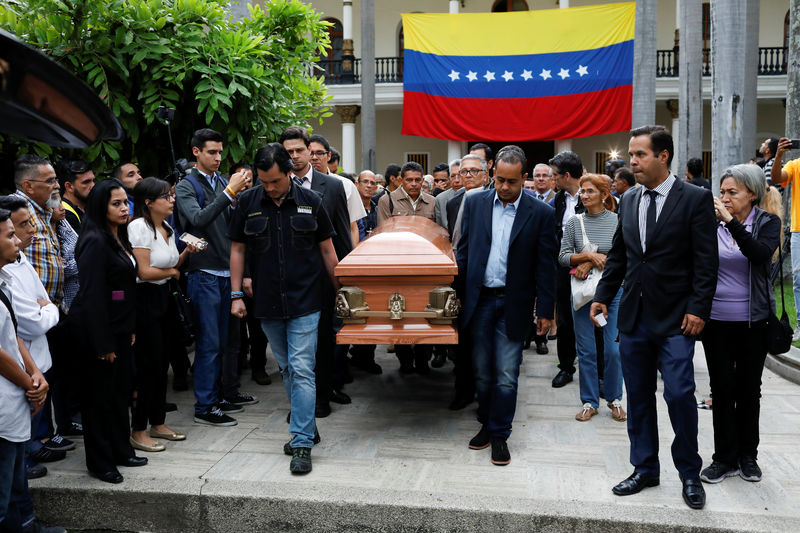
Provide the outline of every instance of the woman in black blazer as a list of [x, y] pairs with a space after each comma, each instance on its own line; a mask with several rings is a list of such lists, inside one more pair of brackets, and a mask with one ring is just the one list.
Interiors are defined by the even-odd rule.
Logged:
[[80, 288], [69, 312], [76, 338], [82, 339], [82, 417], [87, 468], [92, 476], [109, 483], [119, 483], [124, 480], [116, 466], [143, 466], [148, 459], [136, 457], [129, 441], [130, 356], [131, 346], [135, 340], [135, 298], [137, 265], [127, 236], [128, 202], [125, 190], [117, 179], [103, 181], [94, 187], [88, 197], [85, 217], [75, 253], [78, 265]]

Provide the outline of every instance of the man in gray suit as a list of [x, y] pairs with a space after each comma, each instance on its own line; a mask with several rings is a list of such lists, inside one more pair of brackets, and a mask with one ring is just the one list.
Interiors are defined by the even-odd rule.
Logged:
[[451, 187], [436, 196], [435, 209], [436, 222], [447, 230], [448, 227], [446, 205], [449, 200], [463, 187], [461, 179], [459, 175], [460, 163], [460, 159], [455, 159], [449, 163], [450, 181]]

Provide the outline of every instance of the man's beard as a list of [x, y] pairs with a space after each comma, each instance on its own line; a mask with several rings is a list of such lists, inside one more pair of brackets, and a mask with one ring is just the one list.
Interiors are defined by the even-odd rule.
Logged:
[[58, 208], [61, 203], [60, 193], [54, 192], [46, 202], [46, 207], [50, 209], [54, 209]]

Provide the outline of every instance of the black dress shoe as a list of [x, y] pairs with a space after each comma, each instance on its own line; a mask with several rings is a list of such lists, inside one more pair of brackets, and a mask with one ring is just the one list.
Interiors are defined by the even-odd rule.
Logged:
[[315, 409], [315, 418], [323, 418], [328, 417], [331, 413], [331, 408], [328, 402], [322, 403], [317, 403]]
[[691, 509], [701, 509], [704, 507], [706, 498], [705, 491], [699, 478], [694, 478], [692, 479], [688, 479], [682, 480], [683, 487], [682, 490], [682, 495], [685, 502]]
[[350, 360], [350, 365], [353, 366], [370, 374], [377, 375], [382, 374], [382, 367], [376, 363], [372, 360], [366, 359], [359, 357], [352, 357]]
[[142, 457], [133, 456], [125, 459], [119, 462], [118, 465], [122, 466], [131, 467], [136, 467], [143, 466], [148, 464], [148, 458]]
[[457, 411], [463, 409], [467, 406], [474, 401], [474, 395], [456, 395], [448, 407], [449, 410]]
[[558, 374], [556, 375], [552, 381], [552, 388], [558, 388], [562, 387], [566, 385], [573, 380], [573, 375], [563, 370], [560, 370]]
[[26, 475], [29, 480], [33, 479], [37, 479], [43, 477], [47, 475], [47, 468], [43, 465], [37, 463], [33, 463], [26, 467]]
[[491, 440], [491, 463], [500, 466], [508, 465], [511, 461], [510, 453], [507, 446], [506, 438], [494, 437]]
[[549, 352], [546, 342], [536, 343], [536, 350], [537, 354], [544, 355], [548, 354]]
[[165, 412], [174, 412], [178, 410], [177, 404], [170, 402], [165, 402]]
[[415, 364], [415, 371], [420, 375], [430, 375], [430, 368], [427, 361], [416, 361]]
[[439, 368], [443, 367], [446, 361], [446, 354], [443, 352], [439, 353], [435, 353], [433, 358], [431, 362], [431, 367], [435, 368]]
[[335, 389], [334, 388], [330, 396], [330, 401], [340, 404], [348, 404], [352, 403], [351, 397], [345, 393]]
[[121, 483], [124, 479], [122, 475], [118, 471], [114, 470], [100, 473], [96, 472], [90, 471], [90, 475], [104, 482], [115, 484]]
[[635, 472], [630, 476], [612, 488], [612, 492], [617, 495], [622, 496], [635, 494], [648, 487], [658, 486], [660, 482], [659, 476], [653, 476], [637, 472]]

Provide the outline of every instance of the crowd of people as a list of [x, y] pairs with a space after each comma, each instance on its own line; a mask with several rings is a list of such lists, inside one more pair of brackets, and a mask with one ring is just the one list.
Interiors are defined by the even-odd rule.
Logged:
[[[245, 368], [258, 385], [267, 385], [266, 348], [271, 346], [289, 402], [289, 440], [284, 446], [293, 474], [312, 471], [311, 450], [321, 439], [315, 420], [331, 414], [331, 403], [351, 403], [343, 388], [353, 380], [350, 367], [380, 375], [374, 345], [337, 346], [334, 334], [343, 326], [333, 309], [338, 288], [333, 267], [389, 217], [421, 216], [439, 224], [451, 240], [459, 270], [454, 285], [461, 302], [458, 346], [392, 345], [401, 373], [426, 374], [453, 361], [455, 377], [452, 411], [476, 402], [479, 430], [467, 445], [475, 451], [491, 447], [491, 463], [507, 465], [523, 349], [546, 355], [550, 339], [557, 341], [558, 369], [551, 386], [565, 387], [579, 368], [576, 421], [589, 423], [605, 400], [612, 421], [627, 422], [634, 473], [612, 489], [624, 496], [659, 484], [655, 384], [660, 371], [675, 437], [672, 453], [688, 506], [702, 509], [706, 498], [701, 482], [715, 483], [735, 474], [751, 482], [762, 478], [757, 462], [759, 402], [768, 322], [775, 312], [771, 268], [782, 238], [779, 185], [800, 180], [800, 160], [781, 161], [792, 142], [785, 138], [764, 141], [762, 164], [735, 165], [720, 174], [720, 197], [713, 198], [698, 159], [688, 161], [684, 181], [670, 172], [674, 149], [669, 132], [653, 125], [631, 131], [629, 164], [612, 165], [606, 174], [587, 174], [578, 153], [563, 151], [546, 162], [528, 162], [521, 148], [508, 144], [495, 154], [487, 144], [476, 144], [462, 158], [434, 166], [431, 176], [416, 162], [388, 166], [382, 176], [368, 169], [355, 176], [340, 171], [337, 153], [323, 137], [294, 126], [256, 153], [252, 164], [238, 163], [222, 174], [223, 135], [207, 128], [196, 131], [190, 143], [196, 166], [176, 183], [142, 175], [134, 162], [123, 162], [99, 183], [87, 162], [23, 156], [15, 164], [16, 193], [0, 198], [0, 514], [0, 529], [48, 530], [35, 522], [26, 480], [46, 475], [45, 463], [63, 459], [82, 435], [88, 473], [110, 484], [124, 481], [118, 466], [135, 467], [148, 464], [137, 452], [165, 451], [164, 440], [183, 441], [187, 435], [166, 426], [168, 374], [171, 365], [174, 390], [194, 389], [194, 423], [216, 426], [237, 425], [233, 415], [260, 400], [239, 388]], [[703, 469], [698, 450], [693, 360], [695, 341], [701, 334], [711, 380], [715, 449], [710, 465]], [[792, 244], [800, 245], [800, 200], [792, 198]], [[795, 267], [795, 295], [800, 298], [800, 267]], [[186, 353], [194, 341], [193, 361]]]

